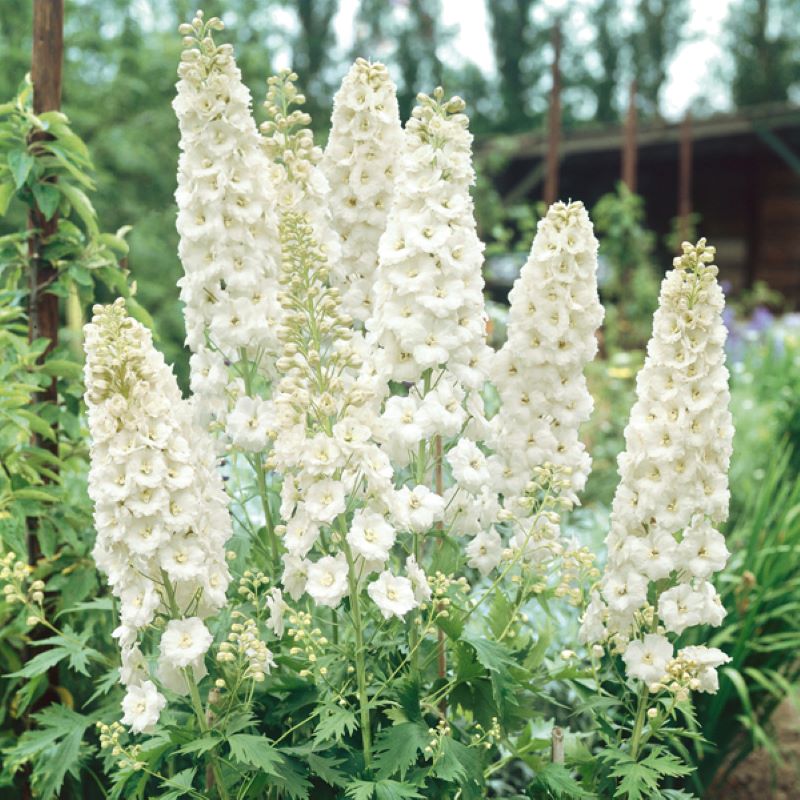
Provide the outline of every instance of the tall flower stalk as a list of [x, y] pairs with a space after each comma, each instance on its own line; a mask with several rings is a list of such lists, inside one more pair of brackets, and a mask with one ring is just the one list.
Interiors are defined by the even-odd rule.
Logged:
[[85, 327], [86, 379], [91, 447], [90, 495], [94, 501], [97, 535], [94, 556], [120, 603], [120, 626], [113, 632], [122, 650], [121, 680], [128, 690], [123, 705], [126, 723], [135, 731], [152, 729], [165, 702], [152, 681], [146, 659], [140, 647], [140, 636], [157, 620], [164, 624], [156, 679], [174, 692], [196, 696], [196, 683], [207, 673], [204, 658], [213, 638], [202, 620], [224, 607], [230, 575], [226, 562], [225, 543], [232, 533], [226, 495], [217, 471], [210, 436], [195, 422], [190, 403], [182, 399], [173, 374], [153, 346], [149, 331], [128, 316], [122, 298], [110, 306], [95, 306], [93, 321]]
[[242, 81], [230, 44], [216, 45], [212, 36], [224, 26], [216, 17], [206, 21], [200, 11], [191, 24], [181, 25], [185, 47], [182, 57], [174, 105], [181, 133], [177, 191], [179, 251], [185, 274], [179, 282], [191, 357], [191, 384], [202, 420], [215, 421], [237, 448], [254, 453], [267, 446], [266, 423], [267, 410], [261, 398], [267, 380], [274, 378], [277, 343], [275, 332], [281, 310], [277, 301], [279, 269], [278, 222], [275, 209], [275, 192], [270, 179], [271, 165], [251, 112], [251, 94]]
[[330, 135], [321, 165], [330, 186], [330, 204], [333, 226], [341, 240], [341, 258], [336, 272], [341, 273], [342, 308], [355, 319], [363, 322], [371, 315], [373, 308], [373, 282], [378, 260], [378, 242], [384, 230], [391, 205], [396, 176], [395, 162], [403, 141], [395, 87], [385, 66], [359, 58], [351, 67], [335, 96]]
[[610, 530], [607, 539], [608, 561], [603, 578], [583, 620], [582, 639], [589, 643], [606, 644], [623, 658], [628, 677], [643, 684], [631, 744], [633, 752], [640, 747], [648, 695], [669, 690], [679, 702], [691, 691], [717, 691], [717, 667], [729, 660], [719, 649], [702, 646], [685, 647], [674, 653], [673, 639], [695, 624], [721, 625], [725, 612], [710, 578], [725, 566], [728, 554], [723, 535], [715, 528], [727, 518], [729, 496], [727, 476], [733, 437], [724, 349], [726, 331], [721, 318], [724, 302], [713, 260], [715, 250], [702, 239], [695, 245], [684, 243], [683, 252], [663, 281], [647, 357], [637, 380], [637, 398], [625, 431], [626, 450], [619, 456], [620, 482], [613, 502]]

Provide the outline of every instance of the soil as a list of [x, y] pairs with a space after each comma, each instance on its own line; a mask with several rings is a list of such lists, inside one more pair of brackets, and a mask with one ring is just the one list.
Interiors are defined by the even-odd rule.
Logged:
[[788, 701], [784, 701], [778, 708], [773, 716], [772, 723], [775, 738], [779, 746], [781, 757], [779, 763], [763, 749], [755, 751], [735, 769], [722, 789], [713, 795], [714, 800], [800, 800], [800, 712]]

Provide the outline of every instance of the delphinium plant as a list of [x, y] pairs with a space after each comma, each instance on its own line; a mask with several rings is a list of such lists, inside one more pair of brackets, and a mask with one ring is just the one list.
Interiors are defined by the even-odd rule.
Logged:
[[[336, 96], [330, 140], [324, 152], [314, 144], [296, 75], [286, 70], [268, 81], [266, 120], [259, 132], [230, 47], [213, 41], [223, 23], [199, 14], [181, 29], [185, 43], [175, 106], [181, 130], [178, 225], [193, 398], [184, 400], [145, 328], [128, 316], [124, 301], [97, 308], [87, 331], [86, 396], [93, 442], [91, 484], [98, 538], [94, 555], [115, 597], [123, 716], [106, 713], [98, 724], [114, 797], [325, 798], [484, 798], [494, 792], [524, 796], [638, 796], [686, 767], [657, 748], [673, 705], [687, 706], [692, 690], [712, 690], [721, 653], [700, 647], [673, 652], [668, 636], [719, 613], [708, 579], [727, 554], [711, 524], [724, 516], [727, 412], [718, 318], [721, 296], [703, 243], [691, 248], [664, 285], [651, 360], [642, 375], [610, 538], [611, 556], [603, 578], [590, 551], [564, 531], [565, 518], [578, 501], [592, 463], [579, 434], [593, 407], [582, 372], [595, 355], [603, 311], [597, 296], [597, 241], [582, 203], [555, 203], [540, 222], [527, 264], [512, 291], [508, 343], [497, 353], [488, 346], [483, 296], [483, 250], [473, 217], [471, 140], [463, 101], [440, 90], [420, 96], [406, 127], [400, 126], [394, 87], [384, 66], [357, 60]], [[553, 684], [591, 686], [597, 698], [617, 697], [620, 711], [597, 723], [609, 745], [586, 769], [549, 757]], [[574, 649], [551, 653], [549, 629], [588, 605], [582, 635], [593, 657], [583, 662]], [[598, 660], [608, 651], [620, 682], [612, 691]]]
[[[606, 569], [582, 621], [581, 639], [592, 647], [595, 689], [620, 698], [619, 685], [636, 688], [638, 696], [633, 702], [626, 691], [621, 692], [621, 711], [625, 720], [614, 732], [601, 725], [601, 732], [611, 745], [601, 757], [632, 796], [644, 796], [657, 790], [661, 775], [681, 775], [689, 771], [659, 744], [659, 737], [674, 741], [693, 736], [690, 692], [717, 692], [719, 667], [731, 659], [718, 648], [696, 644], [674, 649], [682, 634], [695, 625], [720, 626], [726, 612], [710, 578], [724, 567], [730, 554], [718, 526], [727, 519], [729, 499], [727, 474], [732, 449], [733, 427], [728, 405], [730, 399], [724, 349], [726, 330], [722, 321], [724, 298], [718, 283], [713, 249], [702, 240], [694, 247], [687, 243], [663, 282], [646, 361], [637, 379], [637, 396], [625, 434], [626, 447], [619, 459], [621, 479], [612, 505]], [[646, 751], [647, 755], [634, 770], [631, 766]]]

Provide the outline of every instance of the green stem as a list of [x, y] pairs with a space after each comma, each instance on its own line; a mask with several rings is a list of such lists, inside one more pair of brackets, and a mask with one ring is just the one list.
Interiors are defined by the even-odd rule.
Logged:
[[638, 756], [645, 719], [646, 715], [648, 690], [647, 686], [643, 685], [639, 695], [638, 704], [635, 722], [631, 738], [631, 757], [635, 760]]
[[354, 563], [350, 549], [345, 543], [345, 552], [348, 563], [348, 578], [350, 601], [355, 638], [356, 650], [356, 671], [360, 712], [360, 724], [365, 766], [369, 768], [371, 761], [371, 734], [369, 708], [367, 692], [365, 653], [363, 635], [363, 629], [358, 592], [358, 583]]
[[275, 533], [268, 496], [265, 474], [263, 464], [260, 458], [256, 456], [256, 474], [259, 492], [265, 517], [265, 525], [267, 533], [268, 544], [272, 555], [272, 562], [273, 571], [277, 572], [280, 560], [278, 539]]
[[[209, 727], [203, 707], [193, 669], [187, 667], [182, 670], [189, 690], [192, 706], [200, 728], [203, 734], [208, 733]], [[178, 607], [173, 587], [166, 573], [162, 568], [161, 572], [171, 616], [175, 619], [181, 619], [182, 616]], [[229, 800], [229, 796], [223, 784], [217, 758], [211, 753], [210, 758], [210, 764], [219, 795], [222, 800]]]
[[[208, 722], [205, 715], [196, 681], [194, 677], [193, 669], [189, 668], [184, 668], [183, 672], [189, 689], [192, 706], [203, 734], [208, 733], [209, 729]], [[221, 800], [229, 800], [229, 796], [222, 780], [221, 772], [217, 758], [212, 753], [210, 756], [210, 764], [214, 779], [214, 782]]]

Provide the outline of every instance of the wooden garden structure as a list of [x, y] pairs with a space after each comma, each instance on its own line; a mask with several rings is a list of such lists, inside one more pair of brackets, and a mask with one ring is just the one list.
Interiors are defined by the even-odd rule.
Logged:
[[[661, 262], [667, 265], [671, 256], [663, 242], [677, 217], [689, 210], [700, 215], [699, 229], [716, 247], [723, 280], [729, 281], [735, 291], [762, 279], [785, 296], [793, 306], [800, 307], [800, 107], [782, 104], [756, 107], [735, 113], [675, 122], [638, 122], [635, 126], [636, 150], [634, 179], [637, 192], [645, 198], [648, 226], [659, 235]], [[590, 208], [600, 196], [612, 190], [622, 175], [626, 138], [630, 147], [630, 121], [624, 126], [590, 126], [561, 133], [558, 145], [558, 198], [582, 200]], [[505, 202], [536, 201], [541, 198], [547, 155], [552, 150], [546, 133], [521, 134], [499, 145], [488, 140], [483, 148], [501, 146], [510, 159], [497, 182]], [[630, 161], [624, 165], [630, 179]]]

